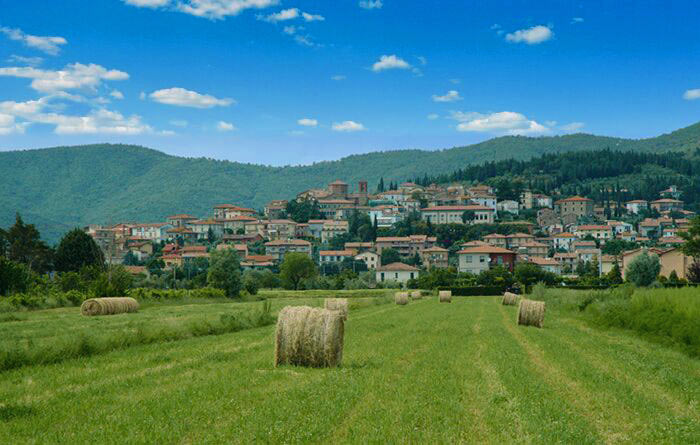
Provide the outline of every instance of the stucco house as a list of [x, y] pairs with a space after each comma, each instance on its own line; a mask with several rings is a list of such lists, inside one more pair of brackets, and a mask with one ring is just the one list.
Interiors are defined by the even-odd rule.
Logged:
[[420, 269], [403, 263], [398, 262], [377, 267], [376, 272], [376, 282], [395, 281], [405, 285], [408, 280], [418, 278]]

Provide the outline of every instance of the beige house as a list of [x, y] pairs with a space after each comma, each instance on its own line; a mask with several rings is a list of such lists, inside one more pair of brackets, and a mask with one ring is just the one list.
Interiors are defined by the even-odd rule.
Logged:
[[321, 242], [324, 243], [329, 242], [333, 238], [338, 235], [348, 233], [349, 229], [349, 221], [326, 220], [323, 224], [321, 231]]
[[483, 240], [487, 243], [491, 245], [503, 248], [507, 248], [508, 244], [507, 236], [501, 234], [497, 234], [493, 233], [495, 234], [490, 234], [483, 237]]
[[559, 200], [554, 203], [555, 211], [561, 215], [568, 215], [566, 214], [574, 215], [578, 217], [585, 216], [593, 216], [594, 212], [594, 202], [590, 199], [578, 196], [574, 196], [566, 199]]
[[609, 240], [613, 238], [613, 227], [609, 225], [582, 225], [577, 227], [575, 234], [580, 238], [584, 238], [589, 235], [595, 239], [602, 240]]
[[660, 275], [668, 277], [674, 270], [679, 278], [683, 279], [687, 278], [687, 273], [689, 266], [693, 263], [693, 258], [685, 255], [677, 248], [652, 248], [648, 249], [642, 248], [624, 252], [621, 256], [621, 269], [623, 278], [626, 278], [626, 274], [630, 264], [636, 257], [646, 251], [650, 254], [656, 254], [659, 258], [661, 268]]
[[214, 219], [230, 219], [234, 217], [243, 215], [250, 216], [254, 215], [256, 211], [252, 209], [237, 206], [230, 204], [222, 204], [214, 207]]
[[436, 246], [434, 247], [422, 250], [420, 254], [422, 258], [423, 264], [427, 269], [438, 268], [448, 268], [448, 260], [449, 250]]
[[433, 224], [463, 224], [462, 215], [466, 212], [474, 212], [474, 217], [469, 224], [494, 224], [494, 219], [495, 209], [480, 205], [456, 205], [454, 206], [434, 206], [421, 209], [421, 216], [424, 221], [429, 221]]
[[296, 231], [296, 227], [297, 223], [293, 221], [286, 219], [282, 219], [280, 220], [271, 220], [267, 223], [266, 230], [266, 234], [268, 238], [272, 240], [283, 239], [290, 239], [295, 237]]
[[398, 251], [400, 255], [406, 257], [414, 255], [425, 249], [433, 247], [437, 241], [437, 237], [429, 237], [426, 235], [411, 235], [413, 236], [401, 237], [377, 237], [375, 243], [377, 253], [381, 254], [382, 250], [386, 248], [392, 248]]
[[562, 273], [562, 265], [558, 261], [553, 258], [531, 257], [529, 261], [544, 270], [559, 275]]
[[376, 282], [395, 281], [405, 285], [409, 280], [418, 278], [419, 274], [419, 269], [415, 267], [402, 263], [393, 263], [386, 265], [377, 267], [376, 272]]
[[556, 234], [552, 236], [554, 243], [554, 247], [557, 249], [563, 249], [568, 251], [571, 250], [572, 244], [574, 242], [578, 239], [576, 235], [572, 233], [566, 232]]
[[291, 252], [296, 252], [303, 253], [310, 256], [311, 254], [311, 243], [304, 240], [293, 239], [291, 240], [276, 240], [265, 243], [266, 254], [278, 262], [283, 260], [286, 253]]
[[380, 255], [374, 252], [370, 251], [364, 251], [364, 252], [357, 254], [354, 258], [359, 261], [363, 261], [366, 265], [369, 270], [375, 270], [380, 263]]
[[319, 265], [329, 264], [333, 264], [342, 263], [346, 259], [354, 257], [356, 251], [348, 250], [342, 250], [338, 251], [334, 250], [325, 250], [319, 251]]
[[468, 272], [476, 275], [495, 266], [502, 266], [509, 270], [513, 270], [516, 254], [509, 250], [494, 246], [477, 246], [463, 249], [458, 252], [458, 268], [459, 272]]

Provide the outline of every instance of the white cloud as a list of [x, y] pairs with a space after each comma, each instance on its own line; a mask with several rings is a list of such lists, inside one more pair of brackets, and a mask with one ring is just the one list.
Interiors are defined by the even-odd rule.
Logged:
[[298, 27], [291, 25], [283, 27], [283, 31], [284, 33], [289, 35], [293, 35], [299, 30], [303, 28], [299, 27]]
[[347, 121], [333, 123], [332, 128], [333, 131], [344, 132], [353, 132], [366, 130], [363, 124], [349, 120]]
[[501, 25], [497, 24], [493, 24], [490, 28], [491, 30], [496, 31], [497, 34], [500, 35], [504, 34], [505, 31], [502, 29]]
[[430, 120], [435, 120], [439, 118], [439, 115], [435, 113], [431, 113], [427, 115], [427, 119]]
[[181, 88], [173, 88], [163, 89], [152, 92], [149, 96], [153, 101], [164, 104], [177, 106], [199, 108], [210, 108], [218, 106], [228, 106], [236, 102], [232, 99], [226, 98], [220, 99], [210, 95], [202, 94]]
[[381, 9], [383, 5], [383, 4], [382, 0], [362, 0], [358, 3], [360, 7], [366, 9]]
[[692, 89], [685, 91], [682, 97], [686, 100], [695, 100], [700, 99], [700, 89]]
[[410, 69], [412, 68], [410, 64], [404, 60], [400, 58], [395, 55], [382, 55], [379, 60], [372, 65], [372, 71], [377, 72], [392, 69]]
[[325, 21], [325, 17], [322, 16], [317, 14], [312, 14], [304, 12], [302, 14], [303, 19], [307, 22], [320, 21]]
[[460, 112], [451, 112], [451, 118], [458, 121], [457, 130], [461, 132], [483, 132], [514, 135], [527, 135], [548, 133], [551, 130], [545, 126], [527, 118], [522, 114], [514, 112], [505, 111], [485, 115], [473, 112], [468, 113]]
[[297, 121], [298, 124], [302, 126], [311, 127], [315, 127], [318, 125], [318, 121], [316, 119], [306, 118], [302, 118]]
[[584, 127], [586, 125], [582, 122], [573, 122], [562, 126], [561, 129], [566, 132], [576, 132]]
[[145, 100], [147, 96], [145, 92], [141, 91], [143, 92], [140, 92], [139, 97], [140, 100]]
[[155, 8], [167, 6], [170, 2], [170, 0], [124, 0], [125, 3], [133, 6], [140, 7], [144, 7]]
[[347, 77], [344, 75], [335, 75], [330, 78], [333, 80], [338, 81], [345, 80]]
[[76, 63], [75, 64], [67, 65], [64, 69], [55, 71], [49, 70], [45, 70], [29, 67], [10, 67], [0, 68], [0, 76], [5, 76], [32, 79], [31, 86], [34, 89], [41, 92], [52, 92], [70, 89], [75, 89], [86, 88], [95, 91], [103, 80], [117, 81], [115, 80], [125, 80], [129, 78], [128, 73], [116, 70], [108, 70], [100, 65], [92, 64], [87, 65]]
[[15, 55], [11, 55], [7, 60], [8, 62], [13, 63], [17, 63], [35, 67], [41, 64], [45, 60], [41, 57], [27, 57]]
[[169, 123], [174, 126], [181, 127], [187, 127], [189, 123], [185, 120], [171, 120]]
[[518, 30], [512, 33], [509, 33], [505, 36], [507, 41], [515, 43], [525, 43], [531, 45], [541, 43], [551, 39], [554, 35], [549, 27], [543, 25], [539, 25], [526, 29]]
[[258, 16], [258, 19], [261, 20], [273, 23], [295, 19], [299, 16], [299, 12], [300, 12], [298, 8], [289, 8], [291, 9], [286, 9], [279, 12], [270, 14], [266, 16]]
[[212, 20], [223, 19], [228, 16], [235, 16], [249, 9], [263, 9], [280, 4], [278, 0], [124, 0], [125, 3], [133, 6], [140, 7], [160, 8], [176, 10], [187, 14]]
[[16, 102], [10, 101], [0, 102], [0, 113], [9, 115], [25, 120], [20, 124], [25, 126], [31, 123], [54, 125], [54, 134], [104, 134], [135, 135], [153, 132], [152, 128], [141, 121], [140, 117], [136, 115], [126, 117], [120, 113], [102, 108], [91, 110], [87, 115], [69, 115], [61, 114], [51, 110], [51, 108], [61, 108], [50, 104], [51, 100], [58, 98], [64, 99], [63, 95], [55, 95], [25, 102]]
[[584, 22], [584, 18], [579, 17], [575, 17], [571, 19], [571, 24], [575, 24]]
[[119, 100], [124, 99], [124, 97], [123, 93], [118, 90], [113, 90], [112, 92], [111, 90], [110, 96]]
[[7, 135], [15, 133], [24, 134], [25, 129], [30, 123], [16, 123], [14, 116], [8, 114], [0, 113], [0, 136]]
[[447, 94], [441, 96], [435, 95], [432, 96], [433, 101], [438, 102], [452, 102], [459, 101], [463, 99], [459, 94], [459, 92], [455, 90], [451, 90], [446, 93]]
[[310, 36], [308, 35], [302, 35], [298, 34], [294, 36], [294, 40], [299, 44], [305, 46], [313, 47], [314, 46], [323, 46], [312, 41]]
[[223, 121], [219, 121], [216, 126], [217, 130], [221, 132], [226, 132], [233, 131], [237, 129], [232, 123], [225, 122]]
[[55, 36], [37, 36], [24, 33], [23, 30], [4, 27], [0, 27], [0, 31], [9, 37], [11, 40], [20, 41], [25, 45], [39, 50], [51, 55], [57, 55], [60, 51], [60, 45], [68, 44], [66, 38]]

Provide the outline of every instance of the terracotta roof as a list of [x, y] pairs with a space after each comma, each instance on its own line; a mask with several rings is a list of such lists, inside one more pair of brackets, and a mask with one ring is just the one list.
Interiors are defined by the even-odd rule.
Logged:
[[251, 216], [243, 215], [236, 215], [236, 216], [229, 218], [224, 219], [221, 221], [257, 221], [257, 218]]
[[197, 219], [197, 217], [191, 215], [185, 214], [176, 214], [178, 215], [173, 215], [166, 218], [168, 219]]
[[483, 237], [484, 239], [491, 238], [506, 238], [506, 236], [501, 234], [493, 233], [495, 234], [490, 234]]
[[464, 249], [457, 252], [457, 254], [470, 254], [485, 253], [492, 254], [490, 253], [496, 254], [500, 253], [505, 254], [511, 254], [515, 255], [515, 252], [507, 249], [495, 246], [487, 245], [477, 246]]
[[419, 271], [419, 269], [415, 267], [399, 262], [395, 262], [387, 265], [377, 267], [377, 271], [405, 271], [412, 272]]
[[568, 198], [562, 199], [555, 202], [556, 204], [566, 202], [592, 202], [592, 200], [591, 199], [579, 196], [574, 196]]
[[266, 255], [249, 255], [245, 257], [245, 260], [255, 262], [266, 262], [274, 260], [274, 257]]
[[524, 238], [522, 237], [531, 238], [535, 238], [533, 235], [524, 233], [514, 233], [516, 234], [507, 235], [507, 238]]
[[657, 203], [683, 203], [683, 201], [674, 199], [666, 198], [657, 200], [651, 202], [652, 204]]
[[336, 180], [329, 185], [348, 185], [348, 184], [338, 179], [339, 180]]
[[426, 249], [424, 249], [423, 252], [441, 252], [439, 253], [449, 252], [448, 250], [437, 246]]
[[648, 202], [645, 200], [631, 200], [633, 201], [628, 201], [627, 204], [645, 204]]
[[528, 261], [535, 264], [542, 266], [549, 265], [557, 266], [560, 264], [553, 258], [552, 258], [530, 257]]
[[608, 225], [582, 225], [577, 227], [579, 228], [576, 230], [612, 230], [612, 227]]
[[562, 233], [561, 233], [553, 235], [554, 238], [577, 238], [577, 236], [569, 232], [564, 232]]
[[284, 246], [288, 245], [307, 246], [311, 246], [311, 243], [307, 241], [303, 240], [295, 239], [291, 239], [289, 240], [278, 240], [270, 241], [265, 243], [265, 246]]
[[319, 251], [319, 255], [322, 256], [354, 256], [355, 252], [351, 250], [329, 250], [327, 251]]
[[182, 249], [183, 252], [191, 253], [192, 252], [206, 252], [207, 250], [206, 246], [201, 246], [192, 245], [188, 246], [184, 246]]
[[324, 204], [353, 204], [354, 202], [352, 201], [340, 199], [319, 199], [318, 202]]
[[132, 274], [136, 274], [146, 273], [147, 270], [145, 266], [123, 266], [126, 271]]
[[573, 253], [555, 253], [554, 258], [560, 258], [562, 259], [567, 258], [574, 259], [578, 257], [577, 254]]

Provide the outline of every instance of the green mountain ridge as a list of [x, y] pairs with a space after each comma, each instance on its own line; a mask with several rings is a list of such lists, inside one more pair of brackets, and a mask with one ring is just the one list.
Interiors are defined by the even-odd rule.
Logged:
[[309, 188], [322, 187], [336, 179], [341, 179], [355, 186], [359, 180], [368, 180], [372, 191], [381, 176], [386, 181], [401, 181], [419, 176], [448, 173], [467, 165], [512, 158], [524, 160], [547, 153], [603, 149], [630, 150], [649, 152], [677, 151], [686, 156], [698, 156], [700, 145], [700, 122], [691, 126], [653, 138], [635, 140], [585, 134], [547, 137], [505, 136], [468, 146], [433, 151], [405, 150], [376, 152], [348, 156], [339, 160], [318, 162], [311, 165], [276, 167], [200, 158], [177, 157], [140, 146], [105, 144], [0, 152], [0, 228], [12, 224], [16, 212], [20, 212], [27, 221], [35, 223], [48, 241], [55, 241], [67, 229], [92, 223], [111, 223], [131, 221], [153, 222], [162, 220], [170, 214], [183, 212], [201, 216], [210, 215], [213, 204], [232, 203], [260, 209], [271, 199], [288, 199]]

